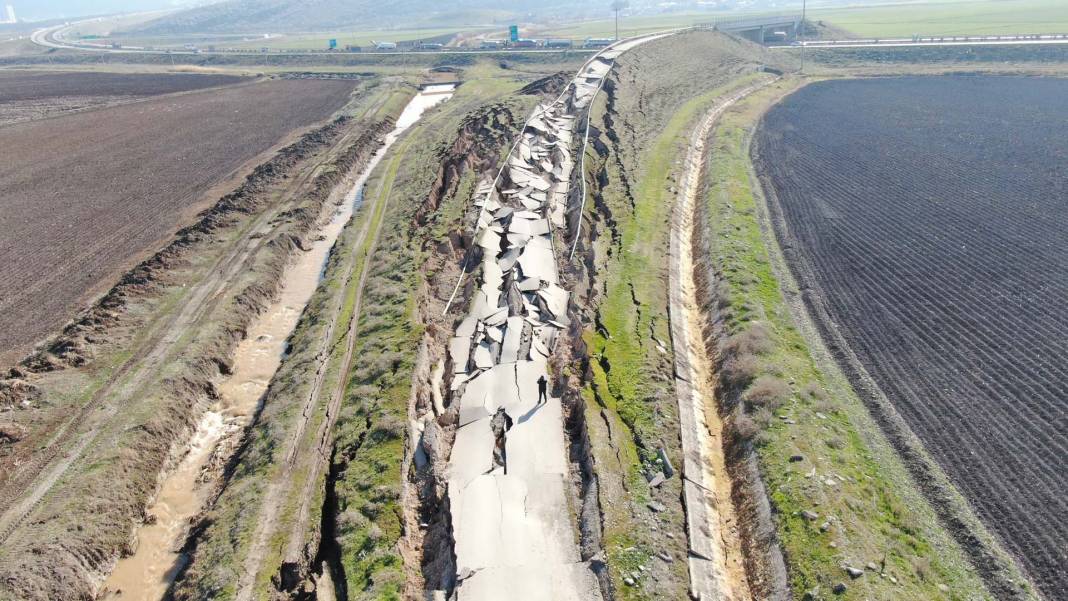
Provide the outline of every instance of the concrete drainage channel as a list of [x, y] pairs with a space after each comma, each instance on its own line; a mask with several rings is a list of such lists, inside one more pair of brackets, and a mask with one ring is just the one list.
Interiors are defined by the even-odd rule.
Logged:
[[225, 464], [239, 443], [239, 439], [254, 414], [270, 381], [281, 364], [288, 338], [322, 278], [324, 266], [331, 249], [362, 200], [364, 183], [400, 135], [417, 122], [425, 111], [450, 97], [454, 86], [429, 86], [412, 99], [381, 146], [351, 183], [338, 191], [341, 197], [336, 213], [310, 238], [316, 241], [285, 271], [279, 296], [249, 328], [247, 337], [236, 350], [230, 376], [218, 385], [220, 396], [219, 406], [205, 414], [182, 461], [163, 481], [158, 496], [148, 511], [154, 521], [137, 529], [137, 552], [120, 560], [104, 585], [104, 590], [120, 591], [123, 600], [151, 601], [163, 598], [185, 560], [179, 551], [185, 538], [188, 523], [202, 508], [212, 484], [201, 480], [207, 466]]
[[694, 245], [700, 212], [697, 207], [706, 155], [705, 143], [720, 115], [735, 102], [764, 86], [765, 82], [732, 93], [717, 102], [692, 134], [679, 193], [673, 209], [671, 226], [669, 304], [671, 339], [675, 361], [675, 387], [679, 408], [683, 456], [683, 493], [689, 549], [689, 569], [691, 596], [697, 599], [751, 599], [744, 552], [732, 501], [732, 485], [725, 455], [725, 428], [718, 412], [710, 351], [704, 338], [705, 318], [695, 280]]

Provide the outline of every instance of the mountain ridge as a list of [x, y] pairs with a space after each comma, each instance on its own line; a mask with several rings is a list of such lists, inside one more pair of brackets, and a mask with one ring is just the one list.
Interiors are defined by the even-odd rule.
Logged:
[[244, 33], [314, 31], [329, 31], [341, 28], [389, 28], [428, 25], [463, 25], [499, 23], [536, 14], [542, 17], [565, 13], [570, 16], [586, 11], [592, 14], [607, 14], [609, 5], [585, 5], [579, 9], [567, 0], [521, 0], [510, 2], [495, 0], [454, 0], [446, 4], [429, 0], [396, 0], [385, 4], [376, 0], [229, 0], [224, 2], [194, 8], [165, 16], [143, 24], [132, 31], [140, 34], [207, 33], [213, 32]]

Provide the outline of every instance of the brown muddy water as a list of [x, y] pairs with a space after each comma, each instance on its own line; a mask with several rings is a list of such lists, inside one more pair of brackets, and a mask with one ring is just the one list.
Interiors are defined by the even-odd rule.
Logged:
[[148, 510], [149, 522], [137, 528], [137, 547], [133, 555], [120, 559], [102, 589], [102, 599], [128, 601], [157, 601], [163, 598], [186, 559], [180, 551], [188, 534], [189, 521], [201, 510], [214, 482], [211, 467], [223, 464], [237, 445], [237, 441], [255, 413], [270, 381], [283, 361], [287, 340], [322, 278], [330, 250], [363, 200], [363, 188], [370, 174], [400, 135], [417, 122], [427, 110], [451, 97], [454, 85], [434, 85], [424, 89], [409, 102], [382, 146], [353, 180], [331, 220], [321, 228], [310, 251], [301, 254], [285, 271], [279, 298], [251, 325], [246, 338], [235, 351], [232, 375], [217, 383], [221, 398], [218, 405], [205, 413], [179, 465], [164, 478], [157, 497]]

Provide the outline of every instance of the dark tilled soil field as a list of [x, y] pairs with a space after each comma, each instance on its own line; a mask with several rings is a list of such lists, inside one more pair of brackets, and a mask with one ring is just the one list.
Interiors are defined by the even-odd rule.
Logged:
[[52, 116], [59, 113], [160, 95], [233, 84], [248, 79], [236, 76], [208, 74], [129, 74], [94, 72], [60, 72], [0, 71], [0, 125]]
[[342, 81], [270, 81], [160, 98], [0, 128], [0, 365], [11, 363], [68, 320], [95, 295], [210, 202], [224, 190], [212, 190], [236, 176], [243, 166], [289, 137], [292, 132], [327, 118], [346, 102], [355, 84]]
[[236, 83], [245, 78], [230, 75], [173, 73], [167, 74], [131, 74], [92, 72], [61, 72], [7, 71], [0, 73], [0, 103], [16, 100], [35, 100], [52, 97], [99, 95], [128, 96], [150, 96], [205, 88]]
[[777, 233], [811, 311], [829, 338], [840, 336], [983, 519], [1029, 572], [1040, 591], [1049, 599], [1068, 599], [1068, 282], [1068, 119], [1068, 80], [1010, 77], [916, 77], [814, 83], [791, 96], [767, 114], [758, 134], [756, 156], [778, 216]]

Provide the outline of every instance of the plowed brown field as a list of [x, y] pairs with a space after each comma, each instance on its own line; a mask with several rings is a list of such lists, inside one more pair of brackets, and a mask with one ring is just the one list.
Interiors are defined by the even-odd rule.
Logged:
[[0, 127], [0, 365], [9, 364], [72, 317], [84, 305], [214, 199], [253, 160], [307, 126], [326, 119], [346, 102], [355, 85], [348, 81], [261, 81], [260, 82], [168, 96], [43, 120]]
[[201, 89], [238, 83], [248, 78], [214, 74], [149, 74], [86, 72], [25, 71], [0, 71], [0, 125], [48, 117], [67, 112], [131, 101], [146, 97]]
[[244, 78], [229, 75], [172, 73], [166, 74], [135, 74], [88, 72], [8, 71], [0, 73], [0, 103], [16, 100], [37, 100], [50, 97], [100, 95], [123, 96], [150, 96], [198, 89], [236, 83]]
[[[916, 77], [815, 83], [792, 95], [768, 113], [758, 134], [758, 162], [769, 183], [777, 234], [809, 308], [840, 359], [854, 355], [985, 522], [1023, 566], [1047, 599], [1068, 599], [1068, 245], [1068, 173], [1068, 79], [1016, 77]], [[967, 550], [971, 534], [949, 520]], [[992, 591], [998, 599], [1014, 598], [1004, 589]], [[855, 381], [859, 372], [846, 365]]]

